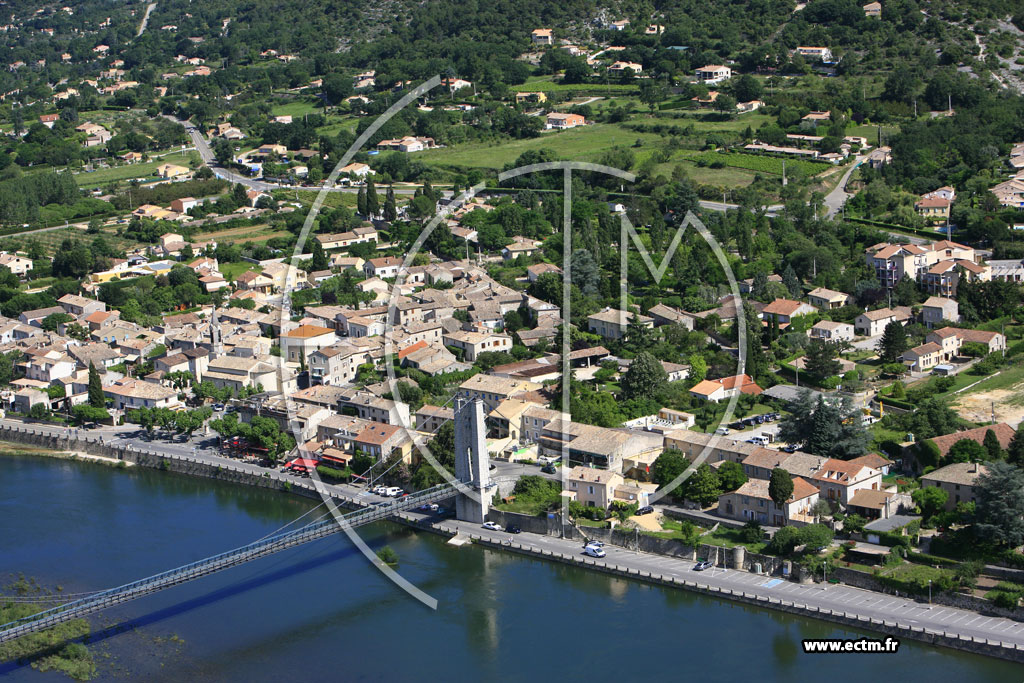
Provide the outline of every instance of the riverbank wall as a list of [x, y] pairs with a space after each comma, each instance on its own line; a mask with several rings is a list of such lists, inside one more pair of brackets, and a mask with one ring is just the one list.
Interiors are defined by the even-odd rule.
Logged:
[[[844, 611], [825, 609], [790, 601], [614, 565], [599, 559], [553, 552], [514, 542], [498, 543], [470, 533], [469, 539], [481, 546], [549, 560], [631, 579], [688, 590], [713, 597], [823, 620], [853, 628], [907, 638], [933, 645], [1024, 663], [1024, 650], [1014, 644], [931, 630], [900, 622], [875, 619]], [[319, 500], [320, 496], [312, 482], [294, 482], [275, 471], [258, 474], [230, 465], [221, 466], [180, 455], [103, 442], [99, 436], [51, 435], [29, 425], [14, 427], [0, 425], [0, 439], [55, 451], [80, 452], [112, 461], [122, 461], [149, 468], [288, 492]], [[525, 531], [580, 540], [592, 538], [642, 552], [670, 555], [681, 559], [710, 558], [719, 566], [749, 571], [758, 563], [764, 573], [776, 573], [784, 562], [771, 556], [735, 553], [735, 549], [702, 545], [696, 550], [676, 540], [658, 538], [621, 530], [587, 528], [586, 535], [571, 525], [562, 529], [559, 518], [533, 518], [528, 529], [523, 515], [492, 510], [492, 518], [504, 525], [515, 522]], [[430, 518], [422, 519], [401, 513], [394, 517], [395, 521], [409, 527], [451, 537], [458, 532]], [[843, 575], [840, 570], [835, 577], [851, 585], [877, 590], [871, 576], [858, 571], [856, 576]], [[347, 508], [363, 507], [362, 503], [340, 493], [329, 491], [336, 503]], [[1021, 610], [1000, 610], [998, 615], [1024, 621]], [[953, 606], [977, 610], [979, 606], [945, 602]]]
[[481, 546], [561, 563], [643, 582], [687, 590], [713, 597], [829, 622], [856, 629], [874, 632], [901, 638], [907, 638], [934, 646], [943, 647], [1024, 663], [1024, 650], [1014, 644], [916, 627], [912, 624], [872, 618], [845, 611], [826, 609], [769, 596], [705, 584], [695, 580], [682, 579], [657, 573], [631, 569], [582, 555], [571, 555], [540, 549], [514, 542], [498, 543], [471, 533], [469, 539]]

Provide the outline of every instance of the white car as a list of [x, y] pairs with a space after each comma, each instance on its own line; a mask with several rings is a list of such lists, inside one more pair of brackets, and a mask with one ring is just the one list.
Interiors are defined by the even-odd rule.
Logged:
[[502, 527], [495, 522], [487, 521], [481, 526], [485, 529], [492, 531], [503, 531]]
[[381, 495], [392, 497], [399, 497], [403, 495], [404, 491], [399, 487], [388, 487]]
[[597, 558], [603, 558], [606, 556], [606, 552], [602, 548], [590, 545], [584, 547], [583, 551], [586, 555]]

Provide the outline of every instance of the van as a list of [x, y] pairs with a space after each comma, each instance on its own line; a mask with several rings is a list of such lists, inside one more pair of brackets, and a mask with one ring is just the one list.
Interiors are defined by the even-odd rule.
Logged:
[[399, 487], [388, 487], [382, 494], [389, 497], [398, 497], [404, 494], [404, 490]]
[[716, 429], [715, 434], [718, 435], [727, 435], [731, 432], [730, 431], [728, 427], [720, 427]]
[[759, 435], [752, 437], [749, 441], [758, 445], [763, 446], [767, 446], [770, 442], [769, 436], [764, 435]]

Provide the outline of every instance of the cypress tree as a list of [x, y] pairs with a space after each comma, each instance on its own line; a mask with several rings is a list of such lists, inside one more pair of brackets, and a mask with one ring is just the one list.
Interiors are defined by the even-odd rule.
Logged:
[[357, 193], [357, 212], [362, 216], [367, 216], [367, 198], [366, 193], [364, 188], [360, 188]]
[[372, 218], [378, 215], [380, 210], [380, 206], [374, 183], [372, 179], [368, 179], [366, 186], [366, 203], [367, 215]]
[[393, 188], [390, 184], [387, 190], [384, 208], [384, 219], [389, 222], [392, 222], [397, 219], [397, 210], [395, 197]]
[[89, 369], [88, 388], [88, 400], [90, 405], [96, 408], [105, 408], [106, 404], [99, 373], [90, 361]]

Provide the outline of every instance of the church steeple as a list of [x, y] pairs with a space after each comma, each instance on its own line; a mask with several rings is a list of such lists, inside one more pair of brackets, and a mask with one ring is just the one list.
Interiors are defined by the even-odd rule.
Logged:
[[223, 345], [219, 319], [217, 315], [217, 311], [216, 306], [214, 306], [210, 322], [210, 331], [211, 353], [212, 357], [216, 358], [223, 355]]

